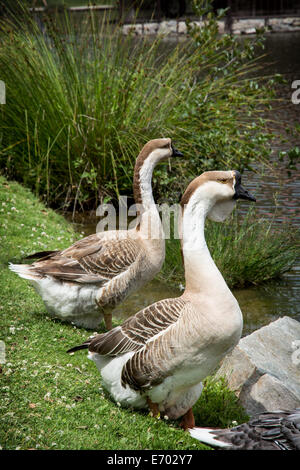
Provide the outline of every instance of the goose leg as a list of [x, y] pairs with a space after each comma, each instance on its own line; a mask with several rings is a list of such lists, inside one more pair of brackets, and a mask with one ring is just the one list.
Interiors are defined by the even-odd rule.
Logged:
[[191, 407], [183, 416], [181, 421], [180, 423], [180, 427], [182, 427], [185, 431], [190, 428], [194, 428], [195, 426], [195, 421], [192, 409]]
[[153, 417], [156, 417], [160, 415], [159, 408], [157, 403], [153, 403], [148, 396], [146, 399], [151, 413]]
[[112, 313], [104, 313], [103, 316], [105, 325], [107, 330], [111, 330], [112, 328]]
[[96, 301], [99, 311], [103, 317], [103, 319], [105, 326], [108, 331], [112, 329], [112, 313], [114, 309], [113, 307], [109, 306], [104, 307], [102, 306]]

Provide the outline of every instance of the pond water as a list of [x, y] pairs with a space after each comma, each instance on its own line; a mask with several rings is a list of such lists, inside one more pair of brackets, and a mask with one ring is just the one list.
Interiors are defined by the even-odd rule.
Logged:
[[[300, 321], [300, 307], [299, 303], [300, 289], [300, 259], [289, 274], [284, 275], [282, 279], [267, 283], [261, 286], [242, 289], [234, 289], [234, 293], [240, 305], [244, 318], [244, 335], [283, 316], [287, 315]], [[299, 205], [300, 187], [300, 168], [290, 173], [279, 167], [275, 172], [265, 169], [263, 174], [246, 171], [243, 178], [248, 189], [256, 195], [258, 208], [262, 216], [275, 219], [278, 224], [288, 221], [300, 228], [300, 209]], [[294, 79], [300, 79], [300, 32], [298, 33], [290, 33], [272, 34], [267, 37], [265, 53], [268, 54], [262, 60], [264, 67], [264, 72], [280, 73], [284, 74], [288, 82], [282, 92], [288, 97], [291, 93], [291, 84]], [[168, 286], [157, 281], [153, 281], [142, 289], [134, 294], [115, 310], [116, 317], [124, 318], [131, 315], [155, 301], [165, 298], [180, 295], [179, 289]], [[278, 126], [296, 122], [300, 123], [300, 104], [295, 106], [291, 103], [276, 112], [276, 115], [272, 117]], [[99, 218], [89, 218], [74, 222], [75, 229], [86, 235], [94, 232]], [[285, 149], [284, 145], [275, 142], [273, 150]], [[299, 146], [300, 142], [295, 141], [291, 144]], [[292, 143], [288, 142], [286, 148]]]

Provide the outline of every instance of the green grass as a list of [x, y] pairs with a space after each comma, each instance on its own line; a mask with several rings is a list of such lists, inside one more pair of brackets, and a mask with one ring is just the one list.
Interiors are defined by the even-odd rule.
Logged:
[[4, 19], [0, 26], [0, 75], [7, 88], [7, 104], [0, 109], [0, 167], [4, 174], [23, 183], [53, 207], [94, 207], [102, 199], [114, 198], [120, 194], [132, 195], [132, 175], [135, 159], [145, 141], [163, 136], [172, 138], [186, 158], [175, 164], [172, 171], [157, 169], [154, 181], [155, 198], [176, 200], [190, 179], [208, 169], [245, 168], [267, 156], [272, 135], [264, 126], [263, 112], [270, 103], [274, 83], [270, 88], [264, 79], [253, 79], [257, 66], [257, 45], [262, 39], [246, 39], [242, 42], [231, 35], [218, 35], [216, 18], [208, 16], [206, 27], [201, 29], [189, 23], [189, 40], [184, 42], [164, 41], [162, 36], [137, 38], [133, 35], [124, 36], [118, 25], [110, 25], [88, 13], [80, 23], [62, 14], [57, 18], [50, 15], [44, 21], [45, 35], [24, 13], [16, 26]]
[[[0, 367], [0, 446], [4, 449], [203, 449], [207, 448], [179, 429], [177, 423], [154, 419], [146, 413], [123, 409], [112, 402], [101, 387], [101, 378], [93, 363], [87, 360], [85, 351], [70, 356], [65, 352], [68, 348], [81, 342], [89, 336], [91, 332], [50, 319], [40, 298], [25, 280], [21, 279], [8, 269], [8, 261], [19, 262], [23, 255], [39, 250], [65, 247], [78, 237], [63, 218], [45, 207], [26, 189], [14, 182], [8, 182], [0, 176], [0, 235], [1, 239], [0, 272], [0, 324], [1, 338], [6, 344], [6, 363]], [[230, 425], [233, 420], [241, 422], [246, 418], [233, 393], [227, 390], [224, 383], [208, 380], [207, 386], [195, 408], [197, 424], [204, 426], [212, 421], [219, 426]]]
[[[300, 241], [299, 230], [288, 223], [278, 225], [271, 220], [264, 219], [258, 215], [255, 209], [251, 209], [242, 217], [236, 208], [230, 218], [222, 224], [207, 220], [205, 230], [205, 237], [212, 256], [230, 288], [257, 285], [272, 279], [278, 278], [284, 273], [290, 270], [300, 256]], [[166, 241], [166, 260], [157, 278], [175, 286], [181, 284], [184, 277], [184, 272], [180, 250], [180, 241], [172, 238]]]

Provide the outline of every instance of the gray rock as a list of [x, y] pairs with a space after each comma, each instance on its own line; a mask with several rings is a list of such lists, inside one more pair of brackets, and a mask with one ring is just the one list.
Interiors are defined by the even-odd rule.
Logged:
[[225, 22], [223, 21], [217, 21], [219, 34], [223, 34], [225, 31]]
[[268, 24], [270, 28], [273, 32], [291, 31], [295, 31], [299, 30], [300, 22], [299, 23], [299, 18], [295, 17], [293, 18], [271, 18], [268, 20]]
[[225, 376], [231, 389], [235, 391], [241, 403], [250, 415], [264, 411], [271, 411], [281, 408], [289, 408], [300, 406], [300, 323], [288, 317], [283, 317], [241, 339], [239, 343], [231, 353], [224, 359], [216, 376]]
[[128, 34], [141, 35], [143, 34], [143, 28], [142, 24], [125, 24], [127, 25], [123, 25], [122, 30], [123, 34], [128, 35]]
[[158, 31], [159, 27], [159, 23], [145, 23], [144, 26], [144, 34], [147, 35], [155, 35]]
[[238, 33], [242, 32], [243, 33], [247, 33], [247, 31], [251, 31], [251, 33], [248, 32], [249, 35], [253, 32], [252, 31], [256, 32], [256, 29], [260, 29], [264, 27], [264, 20], [262, 19], [249, 19], [251, 18], [247, 19], [234, 20], [232, 27], [233, 32], [237, 34]]
[[187, 34], [187, 29], [186, 22], [184, 21], [179, 21], [178, 24], [178, 34]]
[[158, 30], [159, 34], [173, 34], [177, 33], [177, 24], [176, 20], [170, 20], [166, 21], [162, 21], [159, 25], [159, 26]]

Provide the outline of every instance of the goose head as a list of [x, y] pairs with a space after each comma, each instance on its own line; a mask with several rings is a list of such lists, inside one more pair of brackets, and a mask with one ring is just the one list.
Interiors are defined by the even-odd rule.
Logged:
[[147, 161], [150, 161], [155, 164], [160, 161], [165, 160], [171, 157], [181, 157], [184, 155], [174, 147], [170, 138], [162, 138], [156, 139], [151, 140], [145, 144], [140, 153], [135, 164], [142, 165]]
[[134, 191], [134, 195], [136, 203], [142, 203], [142, 192], [152, 193], [151, 184], [152, 175], [154, 167], [161, 161], [174, 157], [183, 157], [182, 153], [174, 147], [170, 138], [160, 138], [151, 140], [145, 144], [138, 156], [135, 164], [133, 185]]
[[205, 215], [210, 219], [214, 221], [221, 222], [225, 220], [232, 212], [238, 199], [242, 199], [252, 201], [256, 201], [255, 197], [248, 192], [241, 184], [241, 174], [236, 170], [231, 171], [209, 171], [205, 172], [193, 180], [187, 188], [181, 200], [181, 206], [190, 206], [193, 211], [193, 206], [198, 205], [200, 200], [205, 211]]

